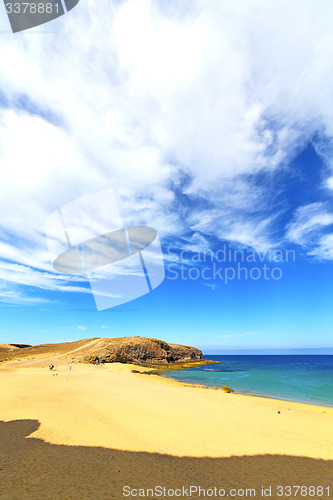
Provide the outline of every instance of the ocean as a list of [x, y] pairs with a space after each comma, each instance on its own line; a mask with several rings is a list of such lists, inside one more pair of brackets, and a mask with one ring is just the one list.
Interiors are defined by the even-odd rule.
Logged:
[[188, 383], [201, 384], [210, 387], [220, 387], [225, 385], [233, 389], [236, 393], [254, 395], [329, 406], [333, 407], [333, 355], [210, 355], [203, 358], [219, 362], [187, 369], [162, 371], [163, 375], [172, 378]]

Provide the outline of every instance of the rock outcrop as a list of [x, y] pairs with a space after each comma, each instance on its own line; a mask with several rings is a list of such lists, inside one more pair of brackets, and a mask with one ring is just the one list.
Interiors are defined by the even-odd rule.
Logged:
[[229, 387], [224, 385], [223, 388], [226, 393], [234, 393], [234, 390], [230, 388]]
[[198, 348], [193, 347], [167, 343], [157, 339], [142, 337], [123, 337], [125, 338], [107, 339], [102, 339], [98, 346], [92, 346], [92, 352], [84, 356], [84, 360], [93, 363], [108, 363], [113, 362], [128, 363], [132, 363], [144, 365], [167, 365], [171, 363], [185, 363], [199, 361], [203, 359], [202, 353]]

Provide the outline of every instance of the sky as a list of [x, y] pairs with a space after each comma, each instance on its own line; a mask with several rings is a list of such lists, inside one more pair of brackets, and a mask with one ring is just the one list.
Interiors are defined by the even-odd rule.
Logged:
[[[39, 27], [12, 35], [5, 9], [0, 10], [0, 343], [47, 343], [95, 337], [148, 336], [171, 342], [197, 346], [207, 353], [247, 349], [321, 349], [327, 353], [332, 346], [333, 300], [333, 36], [332, 29], [333, 3], [329, 0], [251, 0], [154, 0], [81, 0], [71, 12]], [[124, 224], [155, 227], [162, 246], [166, 277], [160, 286], [131, 302], [98, 312], [86, 276], [55, 272], [47, 244], [44, 227], [48, 216], [64, 204], [106, 189], [112, 189]]]

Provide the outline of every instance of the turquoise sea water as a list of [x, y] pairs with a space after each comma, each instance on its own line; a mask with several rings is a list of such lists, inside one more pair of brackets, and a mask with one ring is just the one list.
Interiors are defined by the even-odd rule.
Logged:
[[[231, 388], [237, 393], [249, 394], [324, 405], [333, 407], [333, 355], [214, 355], [204, 357], [211, 360], [218, 361], [218, 364], [208, 364], [191, 369], [177, 370], [162, 372], [165, 376], [189, 383], [194, 383], [214, 387], [219, 387], [226, 385]], [[211, 368], [215, 371], [205, 371]]]

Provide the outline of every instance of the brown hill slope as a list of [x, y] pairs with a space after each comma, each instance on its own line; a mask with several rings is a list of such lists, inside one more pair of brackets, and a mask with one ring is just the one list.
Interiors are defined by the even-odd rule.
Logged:
[[0, 361], [8, 361], [16, 359], [24, 359], [34, 357], [43, 357], [64, 355], [69, 356], [73, 360], [84, 361], [92, 363], [111, 362], [132, 363], [144, 365], [167, 365], [171, 363], [184, 363], [201, 361], [203, 359], [202, 352], [198, 349], [194, 347], [171, 344], [165, 342], [157, 339], [142, 337], [123, 337], [121, 338], [97, 338], [57, 344], [45, 344], [36, 346], [19, 348], [11, 347], [14, 345], [0, 345]]
[[19, 353], [20, 351], [20, 349], [30, 347], [32, 346], [25, 344], [0, 344], [0, 361], [1, 359], [1, 355], [5, 355], [4, 356], [8, 353], [12, 353], [15, 352], [15, 354]]

